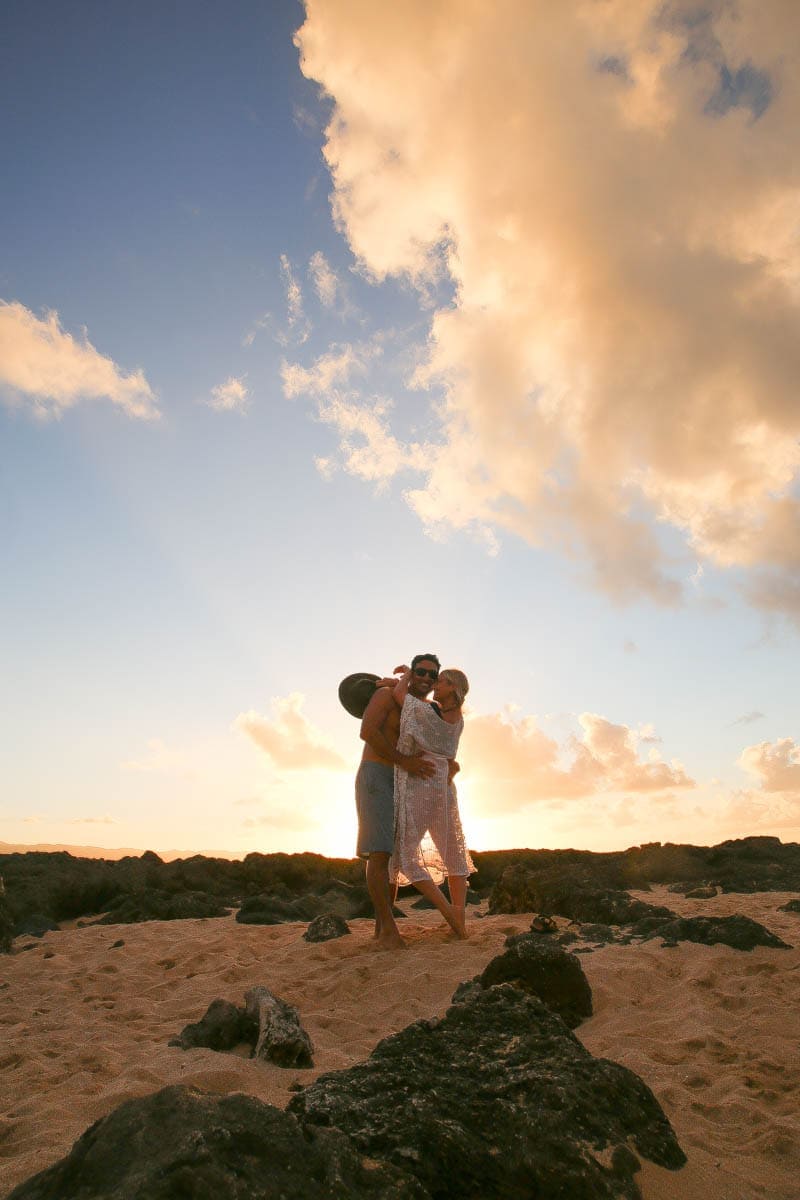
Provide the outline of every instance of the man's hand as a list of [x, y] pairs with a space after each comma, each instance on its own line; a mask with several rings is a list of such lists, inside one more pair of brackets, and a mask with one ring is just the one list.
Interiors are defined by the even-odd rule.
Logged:
[[403, 760], [398, 764], [402, 770], [415, 777], [425, 778], [429, 778], [433, 776], [435, 772], [435, 766], [433, 762], [421, 755], [415, 756], [403, 756]]

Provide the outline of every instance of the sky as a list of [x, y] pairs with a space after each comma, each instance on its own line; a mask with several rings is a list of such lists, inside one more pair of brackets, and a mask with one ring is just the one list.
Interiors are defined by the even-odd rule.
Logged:
[[459, 756], [462, 823], [475, 851], [528, 846], [612, 850], [653, 841], [705, 844], [758, 833], [800, 840], [800, 335], [800, 31], [795, 0], [499, 0], [258, 2], [46, 0], [7, 6], [0, 50], [0, 662], [0, 842], [233, 853], [308, 850], [351, 857], [356, 843], [353, 780], [361, 750], [358, 725], [337, 703], [339, 679], [358, 670], [382, 674], [426, 650], [466, 672], [471, 684]]

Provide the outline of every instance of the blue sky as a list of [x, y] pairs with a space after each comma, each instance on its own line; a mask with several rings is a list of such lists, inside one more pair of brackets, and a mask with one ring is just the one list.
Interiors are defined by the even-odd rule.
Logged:
[[384, 671], [426, 649], [471, 676], [470, 713], [462, 743], [464, 824], [474, 848], [546, 844], [608, 849], [650, 840], [710, 841], [762, 831], [794, 840], [800, 832], [798, 434], [795, 337], [800, 278], [796, 218], [800, 182], [784, 150], [798, 105], [792, 22], [765, 29], [752, 6], [709, 6], [704, 25], [666, 17], [660, 4], [602, 9], [576, 0], [545, 21], [544, 7], [509, 5], [515, 37], [456, 4], [375, 7], [344, 0], [328, 4], [14, 5], [0, 55], [5, 176], [0, 234], [0, 515], [3, 551], [0, 842], [352, 854], [357, 727], [336, 702], [338, 679], [356, 669]]

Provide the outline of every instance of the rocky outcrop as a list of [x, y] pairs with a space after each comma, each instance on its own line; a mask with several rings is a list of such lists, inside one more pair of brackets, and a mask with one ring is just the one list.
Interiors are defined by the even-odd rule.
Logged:
[[309, 921], [318, 914], [318, 903], [314, 897], [300, 897], [296, 899], [287, 899], [267, 894], [250, 897], [245, 900], [236, 914], [236, 922], [246, 924], [272, 925], [288, 922]]
[[0, 953], [9, 953], [12, 947], [14, 923], [6, 898], [4, 884], [1, 876], [0, 878]]
[[538, 872], [517, 865], [507, 869], [491, 893], [489, 907], [489, 914], [539, 912], [560, 915], [573, 921], [612, 924], [630, 923], [646, 916], [672, 916], [670, 910], [661, 906], [655, 906], [631, 897], [627, 892], [613, 888], [598, 886], [591, 873], [582, 867], [549, 868]]
[[13, 930], [13, 936], [17, 937], [24, 936], [43, 937], [45, 933], [58, 931], [59, 927], [57, 923], [47, 916], [41, 913], [32, 913], [15, 923]]
[[641, 920], [633, 926], [631, 932], [645, 940], [660, 936], [668, 942], [688, 941], [710, 945], [723, 944], [739, 950], [749, 951], [758, 946], [780, 949], [792, 948], [761, 924], [745, 916], [737, 914], [723, 917], [700, 917]]
[[350, 934], [350, 929], [345, 920], [336, 914], [326, 913], [315, 918], [309, 925], [303, 936], [304, 940], [312, 943], [332, 940]]
[[237, 923], [273, 925], [288, 922], [305, 922], [327, 914], [344, 919], [374, 916], [374, 910], [365, 887], [346, 888], [342, 887], [329, 889], [321, 894], [308, 894], [292, 898], [270, 893], [251, 896], [243, 902], [236, 916]]
[[[107, 913], [115, 903], [148, 890], [172, 896], [202, 893], [224, 908], [242, 907], [242, 921], [249, 912], [266, 914], [265, 924], [285, 920], [307, 922], [324, 911], [336, 912], [346, 920], [374, 915], [364, 883], [363, 864], [355, 859], [330, 859], [314, 854], [248, 854], [241, 862], [199, 855], [166, 863], [152, 851], [114, 861], [80, 859], [67, 852], [0, 853], [0, 873], [5, 879], [8, 904], [15, 924], [36, 913], [53, 922]], [[651, 843], [617, 852], [600, 854], [575, 850], [520, 850], [484, 852], [474, 856], [479, 872], [467, 895], [470, 903], [498, 888], [506, 872], [513, 867], [538, 877], [548, 874], [582, 876], [585, 890], [597, 892], [648, 888], [650, 883], [680, 884], [684, 892], [699, 886], [713, 886], [726, 891], [800, 891], [800, 845], [768, 837], [748, 837], [727, 841], [712, 847]], [[130, 906], [125, 920], [161, 919], [158, 911]], [[311, 901], [300, 911], [285, 912], [276, 901]], [[513, 911], [548, 910], [533, 899]], [[581, 919], [597, 922], [605, 918], [587, 912]], [[247, 905], [256, 895], [265, 898], [250, 911]], [[511, 911], [496, 898], [495, 911]]]
[[291, 1100], [289, 1108], [309, 1131], [321, 1127], [340, 1129], [351, 1137], [360, 1153], [412, 1173], [431, 1196], [446, 1200], [480, 1196], [509, 1200], [531, 1195], [540, 1200], [632, 1200], [639, 1195], [634, 1176], [640, 1164], [631, 1149], [663, 1166], [675, 1169], [686, 1161], [665, 1115], [647, 1086], [627, 1068], [591, 1055], [552, 1011], [537, 997], [507, 983], [487, 988], [472, 986], [441, 1020], [421, 1020], [380, 1043], [367, 1061], [342, 1072], [323, 1075]]
[[230, 911], [219, 900], [202, 892], [191, 892], [171, 893], [149, 888], [121, 897], [110, 906], [107, 912], [97, 924], [109, 925], [137, 923], [150, 920], [176, 920], [225, 916]]
[[176, 1085], [145, 1098], [128, 1101], [85, 1131], [66, 1158], [17, 1187], [7, 1200], [66, 1200], [69, 1196], [85, 1200], [178, 1200], [179, 1196], [202, 1200], [407, 1200], [431, 1200], [409, 1173], [381, 1163], [365, 1163], [345, 1136], [333, 1130], [302, 1129], [294, 1117], [244, 1094], [214, 1096]]

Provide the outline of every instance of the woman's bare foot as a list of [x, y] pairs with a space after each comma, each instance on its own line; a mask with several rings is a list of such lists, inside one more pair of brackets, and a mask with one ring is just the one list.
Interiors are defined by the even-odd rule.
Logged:
[[462, 940], [466, 940], [468, 936], [465, 917], [465, 908], [453, 905], [452, 908], [452, 922], [448, 922], [451, 926], [452, 931], [455, 937]]

